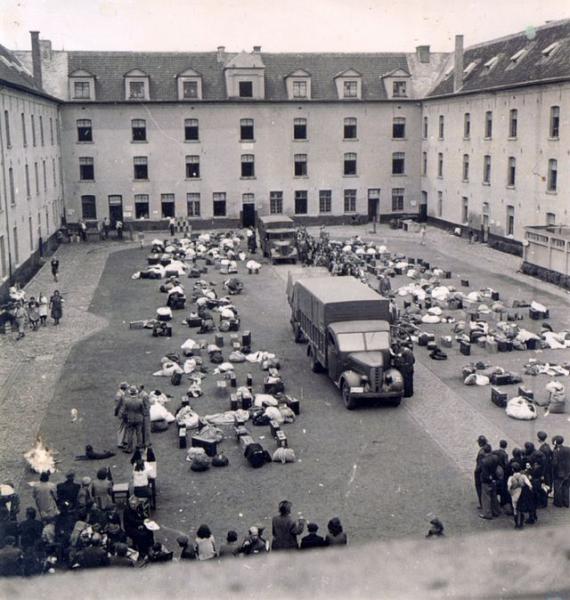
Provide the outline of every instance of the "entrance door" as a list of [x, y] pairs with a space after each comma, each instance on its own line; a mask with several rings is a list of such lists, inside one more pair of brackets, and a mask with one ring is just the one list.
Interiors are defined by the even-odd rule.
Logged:
[[426, 222], [427, 220], [427, 192], [423, 191], [421, 193], [421, 202], [419, 207], [419, 211], [418, 218], [419, 222]]
[[242, 227], [255, 227], [256, 216], [255, 203], [244, 203], [242, 206]]
[[380, 189], [374, 188], [368, 189], [368, 222], [377, 222], [379, 214]]
[[122, 196], [118, 195], [111, 195], [108, 197], [109, 207], [109, 216], [111, 228], [114, 228], [117, 221], [124, 221], [123, 216], [123, 211]]

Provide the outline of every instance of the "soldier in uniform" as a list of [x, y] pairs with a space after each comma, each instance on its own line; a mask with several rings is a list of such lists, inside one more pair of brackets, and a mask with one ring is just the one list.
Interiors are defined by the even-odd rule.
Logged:
[[398, 343], [393, 346], [392, 354], [394, 367], [400, 371], [402, 375], [404, 384], [404, 390], [403, 397], [407, 398], [413, 396], [413, 379], [415, 359], [412, 350], [405, 346], [403, 347]]
[[140, 450], [143, 446], [143, 434], [144, 412], [143, 402], [139, 395], [137, 388], [133, 386], [130, 386], [124, 401], [123, 409], [126, 421], [125, 452], [133, 453], [133, 439], [136, 435], [136, 447]]

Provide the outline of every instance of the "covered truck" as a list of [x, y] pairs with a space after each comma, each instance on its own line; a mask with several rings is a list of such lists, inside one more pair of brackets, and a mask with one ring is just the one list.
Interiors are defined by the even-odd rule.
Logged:
[[280, 262], [291, 262], [295, 264], [298, 257], [298, 253], [296, 245], [296, 231], [294, 223], [292, 219], [284, 215], [270, 215], [259, 217], [257, 224], [261, 248], [264, 256], [271, 259], [272, 265]]
[[356, 408], [359, 399], [367, 398], [383, 400], [395, 405], [400, 404], [403, 393], [403, 377], [399, 370], [394, 368], [391, 354], [390, 307], [388, 299], [379, 297], [378, 293], [354, 278], [338, 278], [329, 276], [312, 278], [301, 278], [296, 281], [290, 276], [288, 284], [288, 297], [291, 308], [291, 324], [297, 341], [307, 341], [307, 354], [313, 371], [325, 370], [330, 378], [341, 391], [344, 404], [349, 409]]

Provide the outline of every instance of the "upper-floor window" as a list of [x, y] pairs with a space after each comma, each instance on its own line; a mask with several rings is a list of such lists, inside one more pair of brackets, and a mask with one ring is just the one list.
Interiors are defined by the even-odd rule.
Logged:
[[443, 115], [439, 115], [439, 128], [438, 135], [439, 139], [444, 139], [444, 132], [445, 134], [444, 126], [445, 124]]
[[31, 125], [32, 137], [32, 143], [35, 148], [36, 144], [36, 138], [35, 119], [33, 114], [31, 115], [30, 116]]
[[239, 92], [239, 97], [246, 98], [253, 97], [253, 81], [240, 81], [238, 86]]
[[139, 180], [148, 180], [148, 161], [147, 157], [134, 157], [133, 161], [134, 171], [134, 179]]
[[344, 169], [343, 171], [344, 175], [357, 175], [357, 155], [354, 153], [344, 153]]
[[557, 160], [551, 158], [548, 162], [547, 188], [547, 190], [552, 192], [557, 191]]
[[149, 194], [134, 194], [135, 216], [136, 219], [148, 219], [150, 211], [149, 210]]
[[199, 97], [198, 90], [198, 81], [187, 80], [182, 82], [183, 99], [196, 99]]
[[468, 113], [464, 113], [464, 125], [463, 136], [466, 140], [470, 138], [470, 128], [471, 122], [470, 117], [470, 113], [466, 112]]
[[511, 109], [509, 113], [509, 138], [517, 138], [518, 120], [518, 109]]
[[255, 168], [254, 155], [250, 154], [245, 154], [241, 156], [241, 177], [255, 177]]
[[131, 121], [132, 137], [132, 141], [147, 141], [146, 132], [146, 121], [143, 119], [134, 119]]
[[43, 118], [40, 114], [39, 118], [40, 136], [41, 147], [45, 145], [44, 140], [44, 133], [43, 122]]
[[307, 140], [307, 118], [294, 118], [294, 129], [293, 134], [294, 132], [293, 138], [296, 140]]
[[425, 116], [423, 118], [423, 124], [422, 135], [423, 139], [427, 139], [428, 135], [428, 118], [429, 117]]
[[30, 198], [31, 196], [30, 178], [29, 173], [29, 168], [28, 164], [25, 164], [25, 176], [26, 194], [27, 198]]
[[294, 154], [294, 175], [297, 177], [302, 177], [307, 176], [307, 154]]
[[343, 98], [354, 98], [358, 97], [358, 81], [343, 81]]
[[401, 175], [405, 174], [405, 153], [401, 152], [396, 152], [392, 154], [392, 174], [397, 175]]
[[437, 195], [438, 199], [437, 206], [437, 214], [440, 218], [441, 217], [443, 213], [443, 192], [438, 190]]
[[438, 153], [438, 161], [437, 176], [439, 177], [443, 177], [443, 153]]
[[184, 137], [185, 141], [199, 141], [199, 123], [198, 119], [185, 119], [184, 124]]
[[427, 175], [428, 153], [425, 151], [423, 152], [422, 153], [422, 175], [425, 176]]
[[50, 116], [49, 121], [50, 139], [50, 145], [54, 145], [53, 125], [53, 120]]
[[[79, 157], [80, 176], [80, 180], [85, 181], [94, 180], [94, 159], [91, 157]], [[37, 171], [36, 173], [36, 179], [37, 177]]]
[[487, 140], [488, 139], [492, 138], [492, 132], [493, 118], [492, 111], [486, 111], [485, 116], [484, 136]]
[[14, 205], [16, 202], [16, 195], [14, 179], [13, 168], [9, 167], [8, 171], [9, 179], [10, 201], [11, 205]]
[[92, 131], [92, 121], [89, 119], [78, 119], [76, 125], [77, 123], [77, 138], [78, 142], [93, 142]]
[[559, 138], [560, 122], [560, 106], [552, 106], [550, 109], [549, 135], [549, 137], [555, 139]]
[[551, 212], [547, 212], [545, 216], [546, 216], [546, 225], [548, 225], [552, 226], [556, 224], [556, 214]]
[[196, 155], [192, 155], [190, 156], [186, 156], [186, 178], [200, 178], [200, 157]]
[[357, 118], [344, 118], [344, 139], [357, 139]]
[[10, 125], [9, 114], [8, 110], [5, 110], [4, 113], [5, 125], [5, 129], [6, 145], [9, 149], [11, 146], [11, 142]]
[[489, 155], [485, 155], [484, 157], [483, 172], [483, 183], [488, 184], [490, 184], [491, 180], [491, 156]]
[[508, 162], [507, 185], [510, 187], [514, 187], [516, 183], [516, 157], [508, 157]]
[[240, 141], [250, 141], [254, 140], [254, 119], [240, 119]]
[[403, 117], [396, 117], [393, 119], [392, 132], [392, 137], [397, 139], [401, 139], [406, 137], [406, 119]]
[[393, 84], [393, 97], [397, 98], [398, 97], [402, 98], [407, 96], [406, 83], [406, 81], [394, 81]]
[[91, 95], [91, 83], [88, 81], [74, 81], [73, 84], [73, 99], [90, 99]]
[[513, 205], [508, 205], [506, 211], [506, 234], [510, 236], [514, 235], [514, 230], [515, 210]]
[[307, 82], [302, 80], [293, 81], [293, 98], [307, 98]]
[[25, 115], [22, 111], [21, 115], [21, 119], [22, 135], [23, 146], [26, 147], [27, 145], [27, 136], [25, 119]]
[[128, 81], [128, 99], [145, 99], [145, 81]]
[[463, 170], [462, 177], [463, 181], [468, 181], [469, 179], [469, 155], [464, 153], [463, 158]]

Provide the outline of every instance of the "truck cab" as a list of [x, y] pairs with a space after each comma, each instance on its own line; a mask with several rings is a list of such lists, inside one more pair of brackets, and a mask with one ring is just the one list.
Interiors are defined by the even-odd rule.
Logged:
[[294, 222], [289, 217], [281, 215], [270, 215], [258, 218], [258, 230], [261, 248], [264, 256], [270, 259], [273, 265], [279, 262], [291, 262], [295, 264], [298, 257], [298, 253], [296, 245], [296, 230], [294, 226]]

